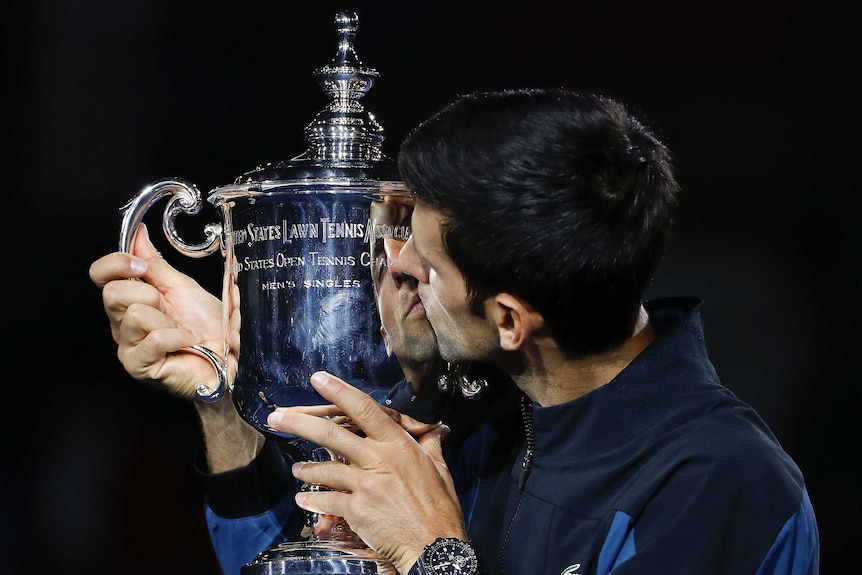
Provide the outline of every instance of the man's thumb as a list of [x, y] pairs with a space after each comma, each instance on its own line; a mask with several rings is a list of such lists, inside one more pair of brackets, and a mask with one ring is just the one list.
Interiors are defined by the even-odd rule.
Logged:
[[419, 437], [418, 442], [423, 448], [432, 458], [435, 462], [444, 464], [442, 452], [442, 440], [452, 431], [446, 424], [441, 425], [426, 433]]
[[137, 228], [133, 245], [133, 254], [147, 261], [148, 267], [145, 277], [148, 283], [155, 285], [170, 284], [172, 275], [179, 274], [161, 255], [155, 247], [150, 238], [146, 224], [141, 223]]

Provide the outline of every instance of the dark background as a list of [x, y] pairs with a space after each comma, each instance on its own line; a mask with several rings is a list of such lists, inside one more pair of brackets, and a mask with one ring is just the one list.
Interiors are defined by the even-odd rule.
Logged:
[[[408, 129], [463, 91], [509, 87], [560, 86], [602, 92], [625, 101], [674, 151], [683, 194], [675, 240], [652, 295], [696, 294], [704, 298], [708, 344], [725, 384], [758, 409], [805, 474], [822, 535], [822, 568], [826, 574], [857, 558], [860, 544], [860, 394], [854, 359], [859, 354], [860, 236], [858, 231], [860, 51], [853, 16], [823, 2], [782, 0], [695, 2], [688, 0], [473, 1], [245, 2], [226, 4], [192, 1], [52, 1], [6, 7], [3, 121], [10, 182], [1, 195], [4, 231], [2, 351], [6, 370], [0, 412], [0, 574], [218, 573], [203, 521], [201, 490], [191, 462], [200, 439], [192, 406], [133, 381], [119, 367], [98, 292], [86, 275], [90, 261], [116, 249], [120, 206], [147, 184], [165, 177], [183, 177], [206, 192], [265, 162], [290, 158], [303, 150], [302, 129], [326, 102], [310, 73], [335, 55], [334, 13], [346, 7], [360, 12], [357, 50], [363, 62], [380, 70], [381, 78], [363, 103], [383, 123], [391, 156]], [[216, 257], [179, 263], [208, 287], [217, 286], [221, 262]]]

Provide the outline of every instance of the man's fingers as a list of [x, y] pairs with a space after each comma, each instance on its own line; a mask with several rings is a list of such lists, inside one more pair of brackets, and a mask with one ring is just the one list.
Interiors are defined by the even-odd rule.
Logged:
[[134, 303], [129, 306], [122, 318], [122, 322], [115, 338], [118, 344], [118, 358], [130, 374], [155, 378], [157, 374], [151, 373], [155, 365], [161, 365], [166, 355], [199, 343], [200, 336], [189, 330], [178, 326], [174, 320], [148, 305]]
[[432, 423], [425, 423], [408, 416], [392, 410], [393, 418], [397, 423], [409, 433], [415, 437], [419, 437], [440, 428], [444, 424], [440, 421]]
[[337, 516], [318, 513], [317, 515], [317, 519], [313, 526], [314, 534], [320, 537], [325, 537], [332, 529], [340, 524], [344, 520]]
[[172, 328], [168, 329], [160, 329], [149, 333], [137, 346], [138, 360], [141, 364], [150, 364], [160, 360], [167, 355], [187, 349], [198, 342], [198, 336], [189, 330], [182, 328]]
[[417, 440], [419, 444], [437, 464], [445, 465], [442, 452], [442, 441], [450, 432], [450, 427], [442, 424], [422, 435]]
[[102, 289], [107, 284], [115, 280], [122, 280], [126, 279], [139, 278], [146, 272], [148, 265], [146, 261], [140, 258], [130, 254], [117, 252], [106, 255], [96, 260], [90, 265], [89, 272], [90, 278], [98, 288]]
[[[346, 417], [341, 409], [334, 405], [330, 404], [321, 404], [319, 405], [299, 405], [291, 407], [292, 410], [320, 417], [324, 417], [332, 419], [339, 416], [345, 416], [342, 418], [346, 421]], [[341, 420], [336, 422], [341, 423]]]
[[458, 497], [457, 492], [455, 489], [453, 480], [448, 471], [448, 467], [443, 457], [442, 444], [443, 439], [450, 433], [450, 428], [444, 424], [439, 427], [429, 432], [418, 438], [418, 442], [435, 464], [451, 498], [455, 501]]
[[129, 306], [136, 302], [154, 308], [158, 308], [161, 301], [161, 296], [155, 288], [143, 282], [121, 280], [119, 281], [112, 281], [104, 285], [102, 293], [103, 305], [110, 321], [119, 323], [123, 318]]
[[343, 410], [344, 414], [370, 438], [379, 441], [402, 438], [404, 434], [403, 428], [393, 420], [389, 413], [375, 400], [367, 394], [336, 377], [328, 373], [320, 371], [313, 374], [310, 379], [313, 387], [322, 397]]
[[136, 230], [134, 239], [132, 243], [132, 253], [141, 258], [148, 261], [156, 258], [160, 258], [160, 255], [153, 244], [149, 236], [148, 228], [145, 224], [141, 223]]
[[295, 501], [299, 507], [313, 513], [342, 517], [346, 519], [350, 518], [349, 503], [349, 495], [338, 491], [334, 490], [330, 491], [300, 492], [295, 495]]
[[305, 483], [311, 485], [318, 485], [325, 486], [325, 490], [348, 491], [355, 472], [349, 465], [336, 461], [324, 461], [322, 462], [298, 462], [293, 464], [292, 468], [292, 472], [295, 477]]
[[150, 240], [146, 224], [141, 224], [136, 231], [133, 246], [132, 253], [121, 252], [115, 252], [104, 256], [91, 263], [89, 270], [90, 279], [101, 289], [114, 280], [140, 278], [148, 273], [151, 260], [161, 260], [160, 256]]
[[157, 251], [149, 236], [147, 225], [141, 224], [138, 229], [133, 245], [133, 253], [147, 262], [147, 270], [141, 277], [144, 281], [157, 287], [160, 291], [165, 292], [173, 288], [185, 287], [189, 285], [198, 285], [194, 279], [178, 271]]
[[123, 343], [133, 345], [139, 342], [152, 332], [163, 329], [178, 328], [176, 321], [147, 303], [131, 303], [126, 309], [121, 319], [121, 330]]
[[350, 430], [329, 419], [315, 416], [290, 408], [278, 408], [268, 416], [267, 425], [276, 431], [298, 436], [342, 455], [350, 461], [354, 461], [354, 457], [363, 452], [362, 443], [363, 439]]

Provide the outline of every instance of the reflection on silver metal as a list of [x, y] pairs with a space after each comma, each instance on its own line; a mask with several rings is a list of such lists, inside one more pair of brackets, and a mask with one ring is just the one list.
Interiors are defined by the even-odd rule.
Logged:
[[459, 388], [462, 395], [467, 398], [477, 398], [489, 385], [488, 381], [483, 378], [472, 379], [465, 376], [463, 376], [458, 379], [459, 384]]
[[325, 542], [292, 542], [281, 544], [259, 554], [252, 563], [242, 568], [242, 575], [323, 575], [358, 574], [397, 575], [394, 566], [366, 547], [358, 547], [349, 542], [329, 541]]
[[472, 399], [479, 397], [489, 386], [487, 379], [481, 376], [472, 376], [469, 374], [470, 366], [465, 364], [450, 362], [445, 362], [445, 366], [438, 377], [437, 382], [439, 391], [445, 393], [450, 392], [456, 387], [464, 398]]

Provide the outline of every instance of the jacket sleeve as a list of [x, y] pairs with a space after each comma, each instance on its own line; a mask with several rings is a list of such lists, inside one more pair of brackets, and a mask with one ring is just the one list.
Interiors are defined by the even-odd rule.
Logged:
[[285, 541], [298, 539], [306, 516], [294, 503], [294, 496], [300, 484], [293, 476], [290, 470], [294, 457], [275, 440], [268, 437], [263, 448], [257, 458], [248, 466], [225, 473], [211, 474], [202, 471], [202, 466], [198, 465], [198, 473], [203, 477], [206, 504], [205, 515], [213, 548], [225, 575], [239, 575], [242, 566], [252, 561], [257, 554]]
[[712, 457], [689, 458], [673, 472], [638, 516], [632, 517], [619, 510], [614, 517], [600, 553], [598, 573], [618, 575], [643, 575], [649, 573], [755, 573], [759, 575], [817, 575], [819, 571], [819, 536], [813, 508], [799, 471], [786, 454], [776, 450], [772, 455], [731, 443], [712, 449]]

